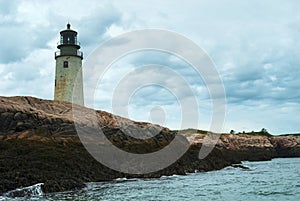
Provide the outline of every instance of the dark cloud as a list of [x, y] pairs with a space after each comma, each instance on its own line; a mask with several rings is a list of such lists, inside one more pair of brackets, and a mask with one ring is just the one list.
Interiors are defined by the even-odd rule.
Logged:
[[105, 33], [112, 24], [117, 24], [120, 22], [121, 16], [120, 12], [111, 6], [94, 8], [94, 11], [79, 20], [75, 18], [76, 16], [70, 18], [63, 16], [55, 11], [55, 8], [49, 3], [49, 9], [45, 10], [43, 15], [45, 22], [28, 21], [22, 19], [18, 10], [20, 3], [13, 1], [3, 1], [1, 4], [0, 16], [3, 16], [0, 20], [0, 40], [1, 44], [0, 53], [0, 63], [7, 63], [19, 61], [25, 58], [34, 50], [38, 49], [49, 48], [48, 43], [52, 40], [56, 38], [59, 40], [59, 31], [65, 28], [68, 20], [73, 24], [75, 29], [79, 30], [79, 39], [85, 48], [88, 53], [97, 47], [105, 38]]
[[131, 98], [131, 100], [130, 104], [141, 107], [143, 106], [150, 105], [165, 105], [163, 106], [169, 105], [173, 105], [177, 100], [175, 96], [167, 90], [162, 87], [156, 86], [150, 86], [139, 89]]
[[32, 28], [30, 23], [27, 24], [22, 22], [19, 22], [15, 19], [11, 19], [0, 26], [0, 40], [1, 44], [0, 53], [0, 63], [10, 63], [14, 62], [19, 61], [25, 58], [33, 51], [39, 48], [41, 49], [48, 48], [47, 43], [53, 38], [54, 32], [50, 25], [41, 25], [35, 29]]
[[122, 15], [118, 10], [110, 5], [108, 5], [104, 7], [100, 7], [93, 12], [88, 15], [87, 16], [75, 21], [77, 25], [78, 30], [80, 30], [79, 37], [81, 43], [85, 48], [88, 52], [88, 54], [105, 40], [110, 39], [105, 34], [109, 28], [113, 25], [116, 25], [120, 23]]
[[48, 48], [47, 43], [53, 38], [54, 32], [49, 29], [49, 26], [42, 26], [35, 30], [31, 30], [31, 28], [25, 24], [19, 24], [13, 24], [0, 27], [0, 40], [1, 44], [0, 53], [0, 63], [9, 63], [19, 61], [27, 57], [33, 50], [39, 49]]

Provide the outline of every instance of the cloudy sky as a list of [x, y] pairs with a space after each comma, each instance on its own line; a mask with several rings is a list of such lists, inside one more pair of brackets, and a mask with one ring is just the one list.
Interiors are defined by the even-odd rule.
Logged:
[[[63, 0], [59, 1], [34, 1], [0, 0], [0, 75], [1, 79], [0, 96], [31, 96], [53, 100], [55, 65], [54, 54], [59, 36], [59, 31], [64, 29], [69, 20], [74, 29], [78, 31], [85, 62], [96, 48], [104, 42], [120, 34], [135, 30], [150, 28], [169, 30], [181, 34], [193, 41], [207, 53], [214, 63], [223, 81], [226, 92], [226, 116], [223, 131], [228, 132], [232, 129], [236, 131], [250, 131], [265, 128], [272, 134], [293, 133], [300, 131], [300, 92], [298, 88], [300, 84], [300, 3], [296, 0], [254, 0], [250, 1], [230, 0], [216, 1], [218, 0], [155, 1], [92, 1]], [[167, 66], [182, 75], [193, 91], [199, 104], [200, 122], [199, 128], [206, 129], [210, 128], [211, 109], [210, 98], [204, 84], [193, 72], [186, 63], [171, 55], [160, 52], [150, 51], [127, 56], [114, 63], [104, 76], [95, 95], [95, 108], [113, 112], [112, 101], [119, 80], [131, 71], [135, 72], [136, 80], [142, 80], [152, 78], [158, 80], [168, 80], [168, 74], [162, 71], [150, 69], [143, 71], [136, 70], [141, 66], [152, 64]], [[180, 104], [174, 95], [173, 90], [184, 96], [186, 90], [177, 85], [170, 91], [165, 90], [159, 86], [154, 85], [143, 87], [130, 96], [128, 109], [129, 117], [136, 120], [150, 121], [152, 116], [161, 115], [166, 118], [153, 120], [161, 121], [166, 126], [176, 129], [180, 127], [181, 115]], [[118, 99], [123, 98], [118, 94]]]

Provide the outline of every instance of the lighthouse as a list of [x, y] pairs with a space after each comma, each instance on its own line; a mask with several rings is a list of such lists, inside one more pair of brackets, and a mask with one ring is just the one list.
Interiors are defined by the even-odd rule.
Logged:
[[57, 48], [60, 50], [55, 52], [56, 67], [55, 72], [55, 85], [54, 100], [72, 102], [79, 105], [84, 105], [83, 85], [82, 70], [82, 64], [83, 54], [80, 50], [80, 44], [77, 40], [77, 32], [71, 29], [71, 25], [68, 23], [66, 29], [60, 32], [60, 40], [58, 43]]

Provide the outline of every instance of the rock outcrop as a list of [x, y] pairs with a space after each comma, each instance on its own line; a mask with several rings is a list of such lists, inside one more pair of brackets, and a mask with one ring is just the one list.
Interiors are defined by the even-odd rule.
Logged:
[[[113, 144], [126, 151], [134, 153], [150, 153], [158, 150], [169, 144], [177, 135], [181, 135], [182, 143], [191, 143], [188, 150], [178, 161], [166, 168], [157, 172], [147, 174], [131, 175], [112, 170], [98, 162], [86, 151], [79, 138], [75, 129], [71, 103], [38, 99], [31, 97], [0, 97], [0, 194], [7, 191], [39, 183], [44, 183], [43, 188], [44, 192], [63, 191], [83, 187], [85, 182], [98, 181], [108, 181], [122, 177], [139, 177], [146, 178], [159, 177], [163, 175], [184, 174], [197, 171], [205, 171], [221, 169], [232, 164], [237, 164], [244, 160], [269, 160], [276, 157], [300, 157], [300, 135], [276, 136], [254, 136], [243, 134], [222, 134], [212, 152], [205, 158], [200, 160], [198, 156], [205, 134], [190, 133], [183, 135], [160, 126], [142, 122], [135, 122], [125, 118], [119, 117], [103, 111], [95, 111], [97, 120], [105, 135]], [[88, 115], [93, 110], [79, 106], [74, 107], [80, 107], [80, 117], [87, 119], [92, 118]], [[142, 133], [151, 138], [143, 139], [135, 138]], [[87, 120], [85, 127], [92, 127]], [[130, 132], [130, 136], [125, 134]]]

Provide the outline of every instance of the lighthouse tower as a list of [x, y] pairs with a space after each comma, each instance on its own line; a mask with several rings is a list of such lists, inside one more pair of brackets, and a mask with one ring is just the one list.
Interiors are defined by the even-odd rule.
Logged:
[[84, 105], [83, 87], [82, 70], [82, 64], [83, 54], [80, 50], [80, 44], [77, 40], [77, 32], [71, 29], [71, 26], [68, 22], [67, 29], [60, 31], [60, 40], [57, 47], [60, 51], [55, 52], [56, 67], [55, 80], [55, 85], [54, 100], [62, 101], [66, 101], [76, 103], [74, 104]]

